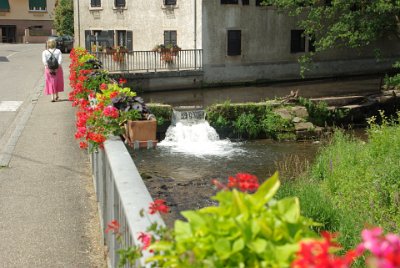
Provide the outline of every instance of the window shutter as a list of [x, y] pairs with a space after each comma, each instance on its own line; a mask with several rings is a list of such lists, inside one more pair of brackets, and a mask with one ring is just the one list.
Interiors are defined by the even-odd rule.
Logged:
[[46, 10], [46, 5], [47, 7], [46, 1], [47, 0], [29, 0], [29, 10]]
[[85, 30], [85, 49], [89, 51], [90, 51], [91, 47], [91, 31], [89, 30]]
[[10, 7], [9, 2], [8, 0], [0, 0], [0, 11], [4, 12], [8, 12], [10, 11]]
[[114, 45], [114, 30], [109, 30], [107, 31], [108, 41], [108, 45], [109, 47], [113, 47]]
[[241, 30], [228, 30], [228, 36], [227, 55], [230, 56], [234, 56], [241, 55]]
[[132, 31], [127, 31], [127, 47], [128, 51], [132, 51], [133, 49], [133, 35]]
[[173, 45], [177, 45], [177, 31], [171, 31], [170, 34], [170, 43]]

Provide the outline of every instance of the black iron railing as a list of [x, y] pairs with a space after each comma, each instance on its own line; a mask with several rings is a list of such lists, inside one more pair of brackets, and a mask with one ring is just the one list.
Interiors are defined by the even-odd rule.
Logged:
[[161, 52], [155, 51], [140, 51], [122, 52], [113, 50], [105, 52], [93, 52], [96, 56], [103, 64], [103, 68], [111, 72], [151, 72], [170, 71], [193, 70], [202, 70], [202, 49], [192, 50], [166, 51]]

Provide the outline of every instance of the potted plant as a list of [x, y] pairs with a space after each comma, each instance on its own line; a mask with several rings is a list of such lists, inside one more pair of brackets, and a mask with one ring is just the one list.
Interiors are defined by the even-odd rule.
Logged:
[[124, 47], [117, 46], [114, 48], [113, 55], [113, 60], [117, 62], [124, 62], [125, 60], [125, 53], [128, 53], [128, 49]]

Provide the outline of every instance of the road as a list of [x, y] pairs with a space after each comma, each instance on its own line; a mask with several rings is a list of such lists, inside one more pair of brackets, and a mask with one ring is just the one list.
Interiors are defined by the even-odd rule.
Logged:
[[[38, 95], [43, 87], [43, 73], [44, 69], [41, 60], [41, 54], [45, 44], [0, 44], [0, 153], [7, 149], [12, 150], [12, 148], [6, 148], [11, 144], [16, 143], [12, 140], [16, 140], [19, 133], [29, 116], [31, 106], [37, 99]], [[0, 165], [4, 165], [0, 158]]]

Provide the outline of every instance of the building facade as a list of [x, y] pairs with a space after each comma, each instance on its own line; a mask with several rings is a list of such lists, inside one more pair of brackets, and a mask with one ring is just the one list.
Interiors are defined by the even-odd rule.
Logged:
[[[228, 81], [233, 82], [263, 80], [277, 80], [300, 79], [299, 57], [309, 51], [313, 51], [312, 41], [304, 36], [304, 30], [297, 26], [298, 19], [277, 11], [274, 6], [260, 6], [260, 0], [208, 0], [202, 2], [202, 17], [203, 63], [204, 77], [207, 82], [215, 82]], [[306, 77], [327, 77], [382, 72], [390, 68], [394, 62], [400, 55], [400, 42], [391, 40], [382, 40], [377, 44], [373, 44], [380, 49], [381, 55], [378, 61], [373, 48], [353, 49], [334, 49], [321, 53], [314, 57], [314, 64], [310, 71], [306, 73]]]
[[[300, 79], [300, 71], [299, 58], [306, 53], [314, 50], [311, 40], [304, 36], [304, 30], [298, 27], [298, 19], [277, 11], [274, 6], [262, 6], [259, 0], [154, 0], [150, 1], [136, 0], [93, 0], [81, 1], [75, 0], [75, 40], [77, 44], [90, 50], [96, 44], [102, 47], [124, 46], [131, 51], [150, 51], [158, 44], [170, 44], [177, 45], [183, 49], [202, 49], [202, 58], [203, 82], [210, 83], [265, 81]], [[400, 41], [381, 40], [371, 48], [351, 49], [333, 49], [314, 56], [312, 69], [306, 73], [306, 77], [317, 78], [374, 73], [387, 71], [400, 55]], [[379, 60], [377, 60], [374, 48], [380, 48], [381, 54]]]
[[136, 0], [90, 0], [84, 1], [74, 0], [75, 18], [75, 37], [76, 45], [91, 49], [94, 44], [99, 44], [102, 48], [106, 47], [121, 46], [128, 48], [128, 50], [141, 51], [151, 50], [156, 46], [162, 44], [171, 44], [176, 45], [184, 49], [189, 49], [200, 48], [202, 43], [201, 38], [201, 0], [154, 0], [150, 1]]
[[24, 41], [25, 32], [26, 28], [30, 30], [31, 35], [42, 36], [49, 36], [53, 27], [53, 12], [57, 0], [0, 0], [0, 42], [9, 43], [20, 43]]

